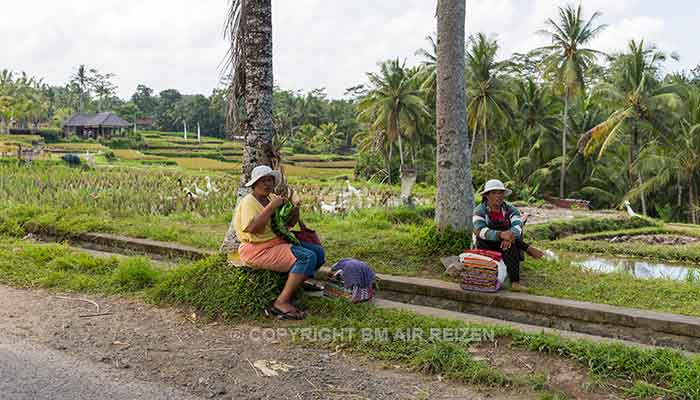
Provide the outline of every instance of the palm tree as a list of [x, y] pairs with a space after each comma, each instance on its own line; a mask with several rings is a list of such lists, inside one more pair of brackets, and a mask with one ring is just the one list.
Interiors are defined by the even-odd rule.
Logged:
[[84, 112], [85, 98], [89, 95], [89, 91], [92, 84], [92, 79], [89, 74], [97, 71], [93, 69], [88, 70], [84, 64], [81, 64], [78, 68], [76, 72], [71, 78], [71, 83], [78, 89], [79, 93], [79, 111], [80, 113]]
[[641, 151], [634, 167], [638, 174], [650, 177], [641, 185], [630, 191], [628, 195], [630, 199], [641, 196], [646, 192], [663, 189], [675, 181], [677, 192], [676, 208], [680, 210], [682, 206], [682, 186], [684, 182], [688, 190], [688, 206], [690, 223], [698, 224], [698, 198], [697, 183], [700, 178], [700, 87], [690, 86], [684, 89], [684, 97], [686, 105], [683, 118], [679, 121], [679, 128], [676, 135], [671, 136], [668, 143], [654, 142]]
[[585, 90], [584, 74], [587, 69], [596, 63], [597, 56], [603, 53], [593, 49], [584, 47], [588, 43], [607, 27], [607, 25], [594, 26], [594, 22], [601, 14], [597, 11], [584, 23], [581, 5], [575, 8], [569, 5], [564, 8], [560, 7], [558, 22], [550, 18], [545, 22], [548, 28], [538, 32], [550, 36], [552, 44], [537, 50], [546, 54], [544, 61], [545, 69], [545, 76], [552, 77], [564, 90], [563, 130], [562, 135], [562, 153], [559, 195], [564, 198], [565, 192], [566, 166], [569, 103], [572, 97], [577, 95]]
[[429, 104], [432, 109], [435, 104], [437, 69], [437, 45], [436, 40], [433, 35], [424, 38], [429, 42], [430, 46], [428, 50], [422, 48], [416, 51], [414, 54], [423, 58], [420, 65], [420, 70], [418, 78], [421, 83], [420, 88], [423, 92], [426, 100], [426, 104]]
[[438, 48], [436, 113], [437, 143], [437, 169], [436, 212], [435, 219], [438, 230], [444, 230], [450, 228], [457, 231], [470, 231], [473, 208], [473, 191], [471, 177], [471, 167], [466, 110], [464, 68], [465, 12], [466, 4], [465, 0], [439, 0], [437, 11]]
[[384, 132], [387, 136], [387, 141], [390, 146], [394, 143], [398, 143], [401, 173], [403, 173], [405, 163], [403, 139], [406, 134], [402, 126], [402, 121], [415, 121], [429, 117], [429, 112], [420, 96], [420, 92], [413, 83], [412, 77], [400, 63], [398, 59], [385, 62], [380, 65], [380, 73], [367, 73], [372, 88], [360, 102], [358, 106], [359, 112], [358, 117], [362, 120], [370, 121], [372, 128], [376, 131]]
[[[681, 102], [677, 94], [673, 92], [676, 86], [670, 85], [655, 87], [655, 78], [661, 61], [667, 58], [653, 46], [645, 47], [643, 40], [638, 43], [632, 39], [629, 43], [629, 53], [618, 57], [616, 66], [621, 76], [619, 85], [601, 84], [598, 90], [615, 104], [620, 105], [605, 120], [588, 131], [580, 140], [580, 145], [585, 145], [585, 154], [591, 154], [599, 147], [599, 160], [611, 145], [625, 136], [629, 137], [628, 156], [628, 173], [632, 173], [632, 164], [636, 161], [641, 134], [649, 135], [661, 129], [668, 112], [679, 107]], [[646, 203], [643, 191], [640, 195], [643, 212], [646, 216]], [[642, 184], [642, 176], [638, 173], [637, 177], [640, 187]]]
[[[228, 95], [229, 109], [228, 113], [229, 128], [226, 136], [232, 137], [240, 128], [245, 138], [238, 198], [245, 196], [248, 191], [244, 186], [255, 166], [265, 164], [279, 169], [279, 156], [276, 152], [273, 143], [272, 97], [273, 89], [272, 48], [272, 11], [271, 0], [246, 1], [242, 0], [231, 0], [226, 22], [226, 35], [229, 39], [228, 64], [230, 71], [231, 83]], [[221, 249], [227, 251], [237, 248], [237, 240], [232, 222]], [[239, 100], [244, 104], [243, 121], [239, 119]]]
[[511, 120], [513, 116], [513, 111], [516, 102], [515, 98], [503, 84], [496, 74], [501, 64], [496, 62], [495, 58], [498, 47], [496, 40], [489, 40], [484, 33], [479, 33], [475, 36], [471, 36], [468, 41], [468, 49], [466, 53], [466, 71], [470, 85], [467, 94], [468, 101], [467, 108], [468, 125], [472, 132], [471, 150], [473, 155], [477, 132], [481, 131], [483, 135], [484, 147], [484, 162], [488, 164], [488, 129], [497, 122]]

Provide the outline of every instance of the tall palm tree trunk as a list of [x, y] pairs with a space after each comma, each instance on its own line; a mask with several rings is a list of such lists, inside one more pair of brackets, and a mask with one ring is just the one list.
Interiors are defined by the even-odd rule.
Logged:
[[692, 176], [689, 181], [689, 188], [688, 192], [689, 192], [688, 198], [689, 202], [689, 208], [690, 220], [692, 224], [697, 224], [698, 222], [696, 216], [696, 212], [695, 208], [696, 206], [695, 201], [695, 197], [694, 182], [692, 178]]
[[[636, 123], [633, 126], [633, 134], [632, 143], [630, 147], [630, 167], [634, 163], [637, 158], [639, 134], [638, 129]], [[646, 202], [645, 193], [642, 189], [640, 192], [640, 198], [642, 209], [642, 214], [647, 217], [647, 209]], [[637, 172], [637, 181], [641, 188], [643, 180], [640, 172]]]
[[438, 44], [436, 117], [437, 139], [437, 166], [436, 225], [441, 230], [448, 228], [460, 231], [470, 230], [473, 202], [473, 191], [471, 177], [471, 167], [466, 118], [466, 109], [464, 67], [465, 12], [466, 0], [438, 0], [437, 17]]
[[488, 139], [487, 132], [485, 125], [483, 130], [484, 148], [484, 163], [488, 163], [488, 142], [487, 137]]
[[560, 179], [559, 198], [565, 198], [566, 163], [567, 138], [568, 130], [568, 115], [570, 92], [570, 90], [567, 86], [565, 93], [564, 104], [565, 102], [563, 117], [562, 149], [562, 158], [560, 174]]
[[[243, 1], [242, 20], [239, 22], [243, 25], [242, 46], [243, 51], [241, 67], [245, 78], [243, 91], [245, 110], [245, 118], [242, 122], [242, 128], [245, 139], [242, 162], [242, 171], [237, 195], [239, 199], [246, 195], [251, 191], [243, 185], [250, 179], [253, 168], [259, 165], [266, 165], [275, 167], [276, 157], [273, 147], [272, 108], [273, 75], [272, 64], [272, 17], [271, 0]], [[237, 249], [240, 243], [236, 235], [232, 220], [221, 248], [222, 253]], [[230, 101], [238, 101], [232, 95]]]

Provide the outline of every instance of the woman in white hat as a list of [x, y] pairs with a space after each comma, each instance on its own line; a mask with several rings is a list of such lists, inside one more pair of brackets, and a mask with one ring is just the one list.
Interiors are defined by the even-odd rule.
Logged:
[[[289, 273], [286, 283], [282, 291], [269, 310], [283, 319], [303, 319], [305, 315], [292, 304], [292, 296], [305, 280], [314, 276], [316, 271], [325, 261], [325, 255], [321, 246], [305, 243], [298, 245], [292, 245], [274, 233], [271, 224], [271, 219], [277, 209], [288, 200], [272, 193], [281, 181], [281, 173], [263, 165], [254, 168], [250, 179], [245, 186], [252, 188], [252, 192], [240, 200], [236, 208], [233, 222], [237, 236], [241, 242], [238, 251], [241, 260], [251, 267]], [[295, 225], [299, 216], [298, 204], [295, 204], [291, 226]]]
[[506, 264], [512, 290], [519, 291], [524, 291], [528, 289], [520, 284], [520, 268], [521, 256], [523, 251], [535, 258], [541, 258], [544, 254], [539, 250], [523, 242], [523, 222], [518, 209], [504, 201], [505, 197], [513, 193], [499, 180], [493, 179], [486, 182], [484, 190], [481, 192], [482, 202], [474, 211], [473, 218], [473, 225], [474, 233], [477, 239], [476, 245], [477, 249], [497, 251], [502, 253], [504, 263]]

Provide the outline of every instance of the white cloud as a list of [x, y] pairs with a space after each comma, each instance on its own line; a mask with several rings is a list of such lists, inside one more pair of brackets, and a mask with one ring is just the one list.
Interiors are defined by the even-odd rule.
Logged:
[[[229, 2], [225, 0], [68, 0], [60, 1], [22, 0], [7, 3], [0, 14], [0, 52], [3, 62], [0, 67], [45, 77], [48, 83], [64, 84], [77, 65], [83, 63], [105, 72], [115, 72], [120, 96], [129, 97], [138, 83], [145, 83], [158, 91], [174, 87], [185, 93], [208, 93], [218, 84], [219, 67], [227, 48], [223, 35], [223, 24]], [[325, 85], [332, 96], [340, 96], [347, 87], [363, 82], [366, 72], [377, 70], [377, 62], [396, 57], [416, 63], [414, 52], [427, 44], [423, 38], [436, 30], [435, 0], [273, 0], [274, 71], [276, 84], [285, 88], [307, 90]], [[700, 52], [686, 33], [694, 29], [695, 19], [680, 15], [671, 19], [661, 13], [668, 5], [632, 0], [582, 0], [587, 17], [595, 10], [603, 10], [600, 23], [610, 23], [609, 27], [592, 45], [607, 51], [625, 48], [627, 39], [643, 37], [668, 51], [678, 50], [689, 67], [700, 61]], [[501, 46], [500, 57], [506, 57], [515, 51], [525, 51], [547, 43], [547, 38], [535, 34], [547, 17], [555, 17], [557, 7], [568, 3], [560, 0], [467, 0], [467, 33], [483, 32], [496, 35]]]

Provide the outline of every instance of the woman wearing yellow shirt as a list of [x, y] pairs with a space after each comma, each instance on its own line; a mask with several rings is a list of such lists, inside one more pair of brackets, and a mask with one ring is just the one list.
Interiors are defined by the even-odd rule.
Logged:
[[[241, 199], [236, 208], [234, 219], [234, 227], [241, 244], [238, 250], [241, 260], [251, 267], [289, 273], [285, 286], [272, 306], [271, 311], [281, 317], [288, 319], [303, 319], [305, 315], [290, 302], [294, 292], [307, 278], [312, 278], [325, 260], [323, 247], [302, 242], [301, 245], [292, 245], [272, 232], [271, 219], [276, 209], [283, 205], [287, 199], [271, 194], [281, 180], [281, 174], [267, 166], [258, 166], [253, 169], [250, 180], [245, 186], [252, 187], [252, 192]], [[291, 227], [298, 222], [298, 204], [295, 204]]]

